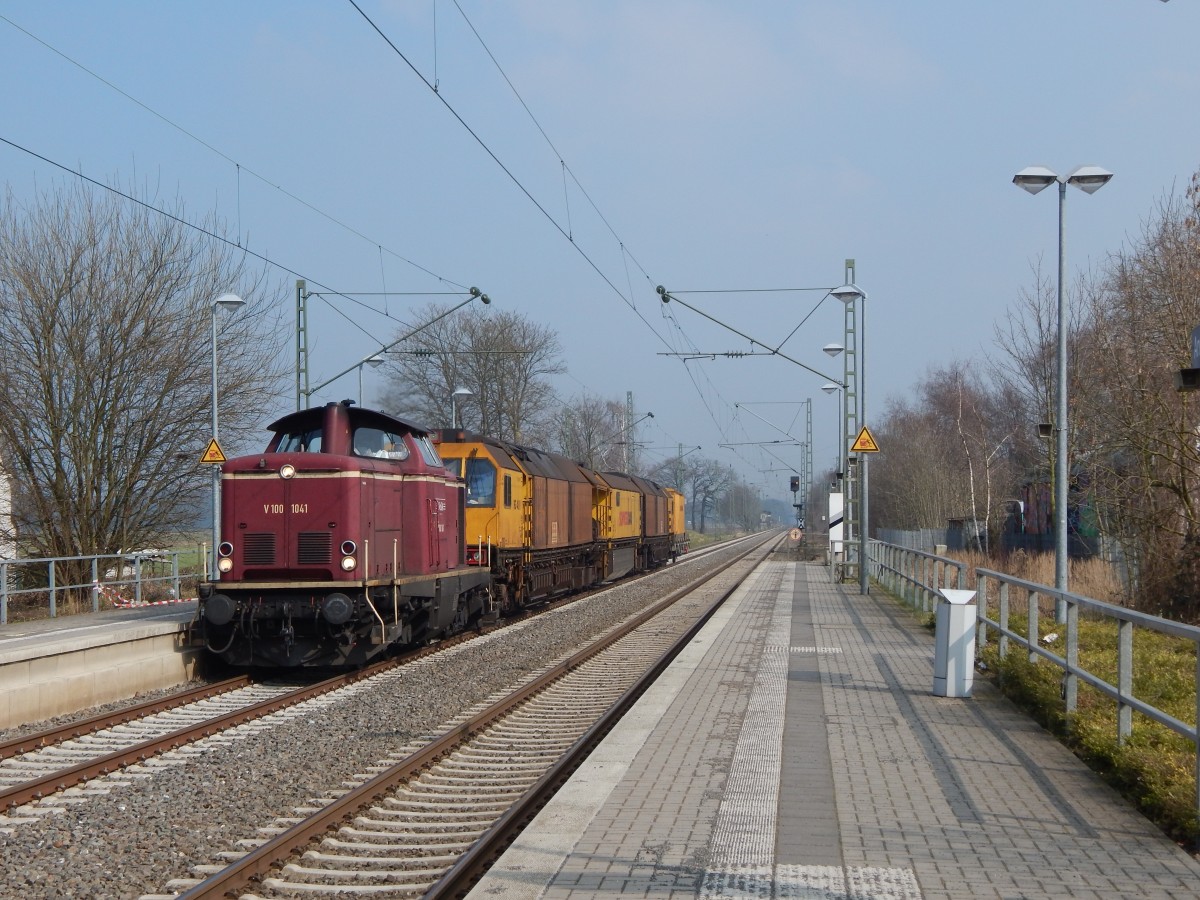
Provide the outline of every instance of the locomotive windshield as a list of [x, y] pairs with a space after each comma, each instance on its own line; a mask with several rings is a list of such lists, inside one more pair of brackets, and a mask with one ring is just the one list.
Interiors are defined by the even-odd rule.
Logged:
[[496, 469], [491, 461], [483, 458], [471, 458], [466, 461], [466, 473], [465, 477], [467, 488], [466, 506], [471, 507], [490, 507], [495, 505], [496, 497]]
[[360, 427], [355, 429], [353, 437], [353, 450], [356, 455], [382, 458], [396, 460], [406, 460], [410, 454], [408, 447], [404, 442], [402, 436], [381, 429], [370, 427]]
[[280, 434], [276, 452], [312, 452], [316, 453], [321, 452], [322, 434], [321, 428], [305, 431], [288, 432]]

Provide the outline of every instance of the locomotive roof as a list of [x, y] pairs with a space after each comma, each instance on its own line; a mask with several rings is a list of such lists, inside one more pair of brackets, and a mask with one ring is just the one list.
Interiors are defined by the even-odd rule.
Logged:
[[636, 475], [629, 475], [630, 480], [641, 489], [644, 494], [649, 495], [654, 495], [665, 496], [665, 491], [662, 486], [652, 480]]
[[595, 474], [579, 463], [560, 454], [511, 442], [469, 431], [461, 430], [446, 430], [440, 433], [444, 441], [462, 443], [479, 443], [487, 447], [492, 454], [502, 461], [518, 460], [516, 464], [537, 476], [574, 481], [587, 481], [598, 485]]
[[418, 436], [430, 435], [429, 430], [379, 411], [363, 408], [342, 401], [338, 403], [331, 403], [323, 407], [315, 407], [293, 412], [281, 417], [267, 427], [273, 432], [307, 430], [322, 426], [326, 407], [331, 406], [344, 405], [351, 425], [374, 427], [396, 433], [411, 433]]

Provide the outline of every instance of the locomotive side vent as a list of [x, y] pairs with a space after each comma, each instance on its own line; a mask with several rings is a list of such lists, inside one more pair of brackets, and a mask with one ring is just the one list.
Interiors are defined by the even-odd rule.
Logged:
[[276, 535], [272, 533], [253, 533], [245, 535], [243, 540], [244, 550], [244, 563], [248, 566], [267, 566], [274, 565], [276, 561]]
[[304, 565], [329, 564], [332, 560], [331, 532], [303, 532], [298, 535], [297, 548], [297, 564]]

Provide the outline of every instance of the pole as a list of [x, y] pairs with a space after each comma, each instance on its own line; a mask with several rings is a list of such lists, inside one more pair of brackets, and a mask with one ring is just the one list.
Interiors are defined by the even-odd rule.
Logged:
[[[211, 465], [212, 471], [212, 536], [210, 581], [218, 580], [217, 559], [217, 548], [219, 544], [220, 526], [220, 465], [215, 463]], [[218, 433], [217, 356], [217, 314], [218, 304], [213, 303], [211, 307], [211, 321], [212, 339], [211, 394], [212, 417], [211, 428], [213, 442], [217, 441]]]
[[[860, 491], [861, 504], [859, 550], [859, 573], [860, 595], [869, 595], [868, 534], [869, 527], [868, 478], [868, 465], [869, 453], [859, 453], [859, 464], [861, 476]], [[865, 321], [866, 295], [862, 295], [856, 302], [862, 302], [862, 312], [858, 320], [861, 355], [859, 362], [859, 401], [862, 428], [867, 426], [865, 378], [865, 336], [866, 332]]]
[[[1065, 592], [1068, 588], [1068, 549], [1067, 530], [1068, 462], [1067, 457], [1068, 435], [1067, 329], [1064, 284], [1065, 260], [1064, 226], [1067, 180], [1059, 178], [1058, 182], [1059, 198], [1057, 314], [1057, 389], [1056, 447], [1054, 497], [1055, 539], [1055, 586], [1058, 591]], [[1062, 623], [1066, 621], [1066, 601], [1059, 595], [1055, 601], [1056, 621]]]

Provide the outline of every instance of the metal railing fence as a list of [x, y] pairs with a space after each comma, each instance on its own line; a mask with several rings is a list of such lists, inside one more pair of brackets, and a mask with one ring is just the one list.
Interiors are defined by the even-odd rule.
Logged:
[[24, 600], [30, 608], [48, 612], [49, 617], [57, 617], [64, 601], [89, 607], [88, 611], [99, 611], [105, 599], [115, 605], [141, 605], [150, 595], [179, 599], [184, 574], [180, 572], [179, 550], [138, 553], [42, 558], [0, 559], [0, 624], [8, 624], [12, 602]]
[[[1005, 658], [1015, 643], [1031, 662], [1046, 660], [1063, 670], [1063, 704], [1068, 717], [1077, 711], [1079, 685], [1081, 681], [1115, 702], [1117, 741], [1123, 745], [1132, 733], [1134, 711], [1189, 740], [1196, 752], [1194, 807], [1200, 817], [1200, 709], [1200, 627], [1183, 624], [983, 568], [976, 568], [977, 647], [981, 652], [995, 637], [999, 656]], [[1142, 629], [1175, 638], [1193, 645], [1196, 661], [1193, 675], [1194, 719], [1190, 725], [1134, 695], [1134, 629]], [[872, 542], [870, 552], [876, 580], [906, 603], [925, 612], [932, 612], [943, 587], [967, 588], [967, 563], [880, 542]], [[1116, 685], [1079, 666], [1080, 612], [1087, 619], [1115, 622]], [[1043, 645], [1042, 616], [1050, 618], [1056, 630], [1065, 632], [1063, 656]], [[1024, 617], [1024, 635], [1009, 626], [1013, 612]], [[1055, 621], [1053, 609], [1058, 602], [1065, 606], [1065, 621]]]
[[967, 566], [959, 561], [903, 546], [871, 540], [868, 551], [872, 577], [908, 605], [927, 613], [933, 613], [940, 597], [940, 588], [966, 588]]

